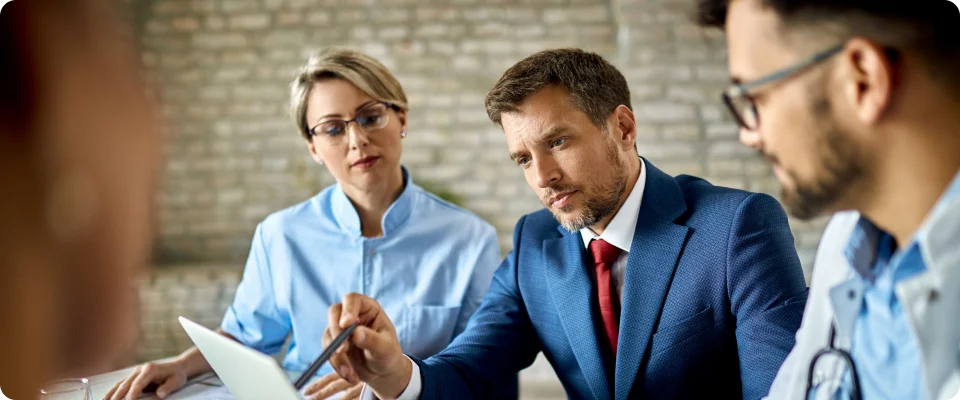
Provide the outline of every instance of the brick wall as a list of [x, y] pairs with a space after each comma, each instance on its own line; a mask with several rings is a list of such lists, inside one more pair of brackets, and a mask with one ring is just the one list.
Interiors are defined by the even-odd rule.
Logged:
[[[704, 32], [689, 23], [693, 0], [138, 0], [134, 6], [145, 61], [160, 89], [167, 136], [164, 148], [167, 157], [159, 218], [158, 261], [165, 263], [204, 262], [225, 263], [228, 267], [189, 272], [190, 268], [160, 268], [144, 287], [146, 313], [140, 356], [145, 359], [172, 354], [188, 345], [172, 317], [180, 311], [215, 326], [232, 294], [255, 224], [272, 211], [302, 201], [334, 181], [324, 168], [313, 163], [286, 113], [288, 85], [296, 69], [311, 51], [331, 45], [349, 46], [376, 56], [393, 71], [408, 92], [411, 108], [403, 159], [417, 182], [458, 195], [464, 205], [497, 226], [504, 252], [509, 251], [512, 227], [519, 217], [541, 206], [524, 181], [521, 170], [509, 162], [503, 133], [487, 120], [482, 103], [486, 92], [505, 69], [525, 56], [546, 48], [574, 46], [601, 53], [622, 70], [630, 84], [640, 132], [639, 152], [669, 174], [695, 174], [718, 184], [778, 195], [769, 166], [736, 141], [736, 128], [716, 96], [727, 81], [724, 45], [717, 32]], [[809, 223], [790, 221], [807, 274], [825, 221]]]

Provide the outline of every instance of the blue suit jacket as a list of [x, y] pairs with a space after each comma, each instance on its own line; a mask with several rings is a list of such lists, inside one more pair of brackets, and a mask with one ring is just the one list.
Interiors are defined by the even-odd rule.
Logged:
[[805, 303], [807, 290], [785, 214], [777, 201], [766, 195], [718, 187], [695, 177], [666, 175], [647, 161], [647, 182], [628, 259], [620, 318], [619, 347], [615, 360], [605, 347], [589, 258], [579, 233], [564, 231], [546, 209], [523, 217], [516, 225], [513, 250], [499, 267], [483, 303], [463, 332], [441, 353], [425, 360], [414, 359], [421, 369], [422, 399], [489, 398], [502, 395], [496, 389], [532, 363], [539, 352], [544, 352], [571, 398], [607, 399], [648, 398], [760, 398], [766, 394], [779, 368], [793, 346]]

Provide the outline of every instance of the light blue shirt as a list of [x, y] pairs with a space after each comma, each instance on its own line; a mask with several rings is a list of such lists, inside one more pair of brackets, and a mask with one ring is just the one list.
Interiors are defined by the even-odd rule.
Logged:
[[[927, 270], [927, 264], [920, 249], [926, 244], [915, 239], [906, 247], [896, 249], [893, 237], [862, 216], [850, 238], [845, 253], [850, 264], [858, 274], [855, 279], [863, 289], [850, 301], [859, 307], [859, 312], [854, 311], [853, 331], [850, 351], [856, 367], [863, 399], [922, 399], [928, 397], [921, 372], [922, 366], [917, 341], [895, 291], [896, 285]], [[960, 174], [958, 174], [938, 201], [935, 208], [941, 206], [960, 193]], [[845, 388], [839, 392], [837, 398], [847, 398], [851, 380], [847, 374]]]
[[[469, 318], [479, 306], [500, 263], [499, 246], [494, 228], [473, 214], [440, 199], [414, 185], [404, 168], [405, 189], [383, 217], [383, 237], [366, 238], [361, 235], [359, 216], [339, 185], [331, 186], [307, 201], [268, 216], [256, 229], [244, 273], [232, 305], [227, 309], [221, 326], [223, 330], [251, 348], [270, 354], [279, 352], [287, 336], [293, 334], [282, 367], [288, 370], [305, 370], [322, 351], [322, 335], [327, 325], [327, 309], [352, 291], [377, 299], [395, 325], [404, 353], [426, 358], [442, 350], [464, 329]], [[326, 364], [317, 374], [329, 374], [333, 370]]]

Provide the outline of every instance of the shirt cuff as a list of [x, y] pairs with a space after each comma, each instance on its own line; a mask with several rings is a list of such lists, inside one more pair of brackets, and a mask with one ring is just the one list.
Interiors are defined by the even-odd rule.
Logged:
[[[407, 357], [412, 366], [410, 380], [406, 388], [399, 396], [396, 400], [415, 400], [419, 398], [422, 391], [422, 381], [418, 364], [408, 357]], [[365, 384], [362, 389], [360, 397], [361, 400], [377, 400], [377, 398], [371, 389]]]

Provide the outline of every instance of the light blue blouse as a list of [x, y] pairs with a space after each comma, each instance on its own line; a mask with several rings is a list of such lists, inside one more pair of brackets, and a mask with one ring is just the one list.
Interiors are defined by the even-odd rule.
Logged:
[[[307, 201], [268, 216], [256, 229], [244, 273], [233, 303], [225, 313], [221, 328], [249, 347], [271, 355], [280, 351], [287, 336], [293, 333], [282, 367], [288, 370], [305, 370], [322, 351], [322, 335], [327, 325], [327, 309], [352, 291], [377, 299], [395, 325], [404, 353], [426, 358], [445, 348], [464, 329], [469, 318], [479, 306], [501, 260], [495, 228], [475, 215], [438, 198], [415, 185], [403, 168], [405, 189], [384, 215], [382, 237], [366, 238], [361, 235], [359, 216], [339, 185], [329, 187]], [[327, 363], [317, 375], [333, 372]]]

